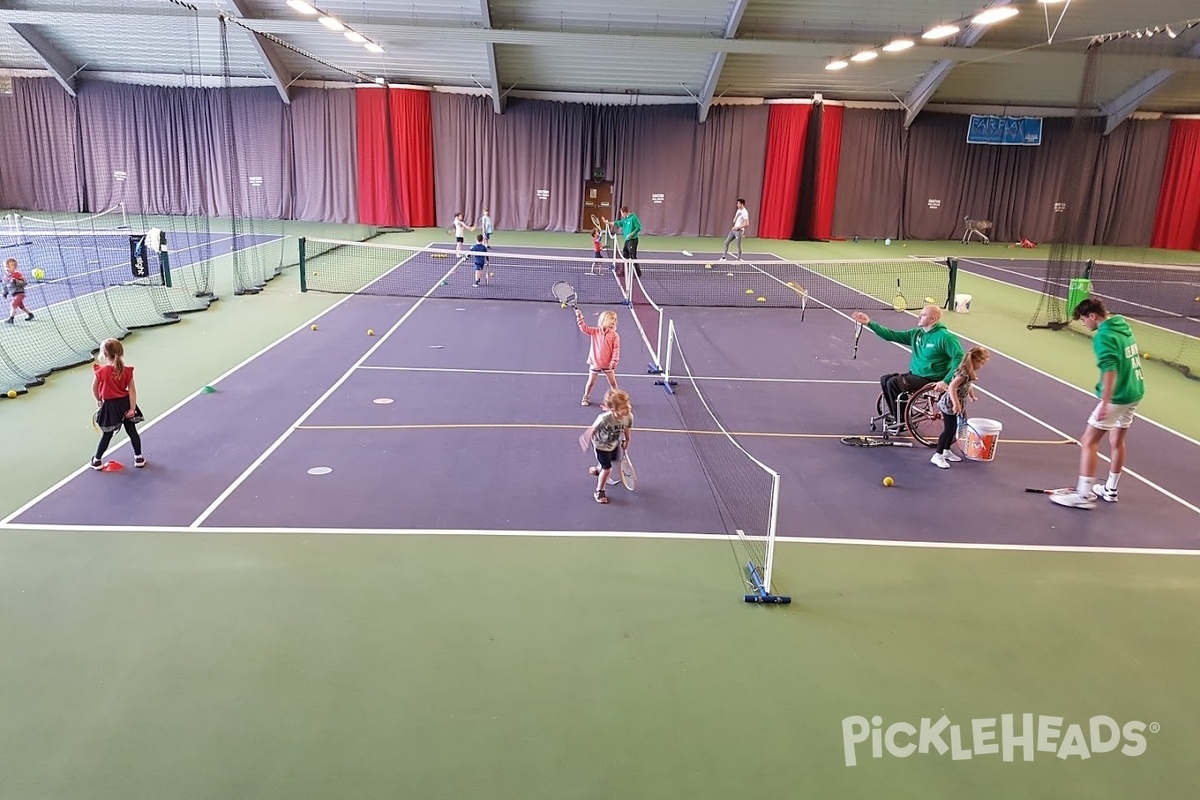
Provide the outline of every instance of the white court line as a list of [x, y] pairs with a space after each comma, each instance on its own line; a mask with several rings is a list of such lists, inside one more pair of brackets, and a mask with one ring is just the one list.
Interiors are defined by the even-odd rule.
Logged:
[[[442, 285], [467, 258], [463, 257], [457, 260], [429, 289], [423, 296], [416, 300], [392, 327], [371, 347], [336, 381], [248, 467], [188, 526], [193, 529], [200, 526], [271, 454], [277, 450], [304, 421], [355, 372], [355, 370], [380, 348], [419, 307], [427, 299]], [[392, 271], [388, 270], [380, 278]]]
[[[241, 535], [418, 536], [478, 536], [485, 537], [640, 539], [666, 539], [722, 542], [731, 536], [724, 532], [702, 533], [676, 532], [568, 531], [538, 530], [349, 528], [277, 527], [216, 527], [196, 528], [176, 526], [157, 527], [149, 526], [74, 525], [42, 524], [15, 525], [0, 523], [0, 529], [8, 531], [37, 531], [67, 533], [147, 533]], [[838, 545], [924, 549], [1078, 553], [1104, 555], [1169, 555], [1200, 556], [1200, 549], [1059, 545], [1003, 544], [982, 543], [781, 536], [776, 538], [777, 545]]]
[[[540, 371], [421, 367], [363, 365], [357, 368], [362, 370], [481, 374], [482, 375], [511, 375], [541, 377], [586, 377], [586, 372]], [[878, 385], [878, 381], [861, 380], [777, 378], [706, 376], [695, 378], [699, 380], [743, 382], [816, 384], [849, 384]], [[661, 375], [633, 373], [621, 377], [661, 380]]]
[[[989, 351], [996, 353], [1034, 372], [1073, 390], [1094, 398], [1094, 393], [1018, 359], [988, 345]], [[1135, 413], [1135, 417], [1178, 437], [1194, 445], [1200, 446], [1200, 441], [1186, 434], [1139, 413]], [[1039, 291], [1003, 281], [989, 276], [971, 273], [977, 277], [997, 283], [1007, 287], [1017, 288], [1039, 295]], [[984, 344], [975, 340], [967, 339], [978, 344]]]

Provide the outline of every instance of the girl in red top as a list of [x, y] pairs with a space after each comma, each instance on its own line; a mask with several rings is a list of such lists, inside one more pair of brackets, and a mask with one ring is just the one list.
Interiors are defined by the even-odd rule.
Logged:
[[588, 358], [589, 374], [581, 405], [590, 406], [590, 395], [600, 373], [604, 373], [612, 390], [619, 389], [615, 376], [615, 370], [618, 364], [620, 355], [620, 338], [616, 331], [617, 323], [617, 314], [610, 310], [601, 313], [598, 320], [599, 327], [587, 326], [582, 312], [576, 307], [577, 324], [580, 330], [591, 339]]
[[7, 298], [11, 295], [10, 315], [5, 322], [13, 324], [18, 311], [24, 311], [26, 320], [33, 320], [34, 316], [24, 304], [25, 296], [26, 282], [23, 275], [17, 270], [18, 264], [16, 259], [10, 258], [5, 261], [5, 273], [0, 277], [0, 281], [3, 285], [3, 296]]
[[141, 452], [141, 438], [135, 426], [144, 419], [137, 405], [137, 391], [133, 376], [134, 368], [124, 363], [123, 345], [119, 340], [111, 338], [103, 342], [100, 352], [102, 363], [94, 365], [93, 394], [99, 406], [95, 421], [103, 433], [96, 452], [90, 463], [91, 468], [98, 470], [103, 466], [102, 458], [109, 446], [114, 433], [123, 426], [135, 453], [135, 467], [142, 468], [147, 464]]

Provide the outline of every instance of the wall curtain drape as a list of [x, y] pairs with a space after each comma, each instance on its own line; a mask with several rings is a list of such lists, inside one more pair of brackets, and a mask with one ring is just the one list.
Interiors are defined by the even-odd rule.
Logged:
[[1168, 147], [1154, 224], [1152, 246], [1180, 250], [1200, 250], [1200, 120], [1180, 119], [1171, 121]]
[[812, 109], [810, 104], [771, 104], [769, 110], [766, 152], [758, 236], [762, 238], [788, 239], [792, 237], [798, 203], [805, 146]]

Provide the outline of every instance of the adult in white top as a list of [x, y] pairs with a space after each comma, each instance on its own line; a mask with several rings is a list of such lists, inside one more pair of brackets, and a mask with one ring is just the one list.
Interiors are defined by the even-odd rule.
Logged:
[[749, 215], [744, 199], [738, 198], [736, 211], [732, 229], [725, 239], [723, 253], [720, 260], [724, 261], [728, 257], [730, 244], [736, 241], [737, 245], [737, 259], [741, 260], [743, 255], [742, 246], [742, 241], [749, 223]]

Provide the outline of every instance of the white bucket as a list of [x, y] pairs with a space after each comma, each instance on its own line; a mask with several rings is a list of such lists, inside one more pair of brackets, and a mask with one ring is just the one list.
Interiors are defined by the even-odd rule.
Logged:
[[956, 294], [954, 300], [954, 311], [957, 313], [969, 313], [971, 301], [973, 296], [970, 294]]
[[990, 461], [994, 459], [1002, 426], [1000, 422], [985, 418], [969, 418], [960, 432], [959, 444], [965, 458], [977, 461]]

